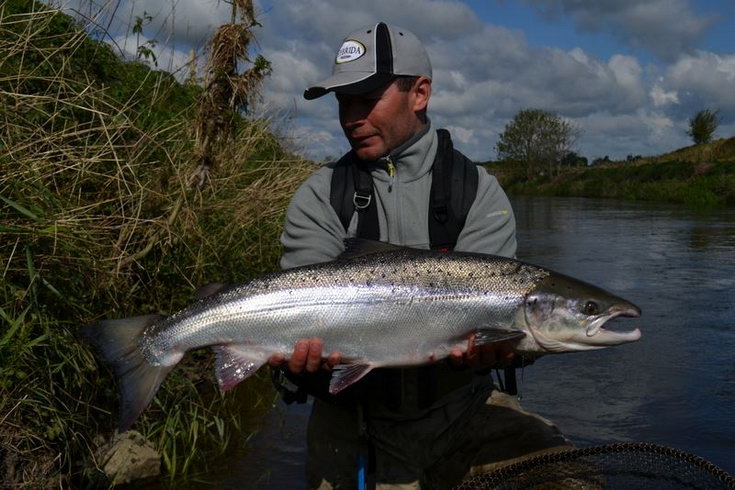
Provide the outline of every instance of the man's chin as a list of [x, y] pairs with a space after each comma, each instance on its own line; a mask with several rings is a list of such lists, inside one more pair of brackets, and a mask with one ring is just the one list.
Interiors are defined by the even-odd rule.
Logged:
[[387, 152], [383, 151], [383, 149], [371, 146], [354, 148], [353, 148], [355, 155], [360, 159], [366, 161], [371, 161], [376, 160], [384, 156]]

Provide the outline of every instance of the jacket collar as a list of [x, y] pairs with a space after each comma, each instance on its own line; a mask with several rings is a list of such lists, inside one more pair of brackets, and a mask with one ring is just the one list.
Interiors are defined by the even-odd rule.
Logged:
[[437, 143], [436, 133], [432, 128], [431, 120], [427, 120], [427, 124], [415, 135], [387, 155], [371, 163], [371, 173], [374, 179], [386, 182], [390, 180], [388, 169], [389, 163], [393, 164], [395, 171], [394, 178], [401, 182], [410, 182], [420, 178], [431, 170], [436, 152]]

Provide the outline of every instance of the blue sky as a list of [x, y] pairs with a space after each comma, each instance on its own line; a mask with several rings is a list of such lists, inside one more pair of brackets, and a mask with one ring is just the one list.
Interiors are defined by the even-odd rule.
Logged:
[[[434, 90], [428, 110], [434, 125], [451, 129], [456, 146], [476, 160], [495, 159], [494, 145], [505, 126], [518, 111], [527, 108], [543, 108], [566, 118], [583, 129], [575, 148], [590, 160], [605, 155], [621, 159], [630, 154], [655, 155], [691, 144], [686, 132], [689, 117], [702, 108], [718, 110], [722, 120], [717, 137], [735, 136], [735, 2], [731, 0], [391, 0], [261, 0], [255, 4], [262, 27], [256, 32], [261, 52], [273, 63], [274, 73], [265, 84], [258, 114], [269, 117], [293, 149], [315, 159], [337, 156], [348, 149], [336, 117], [336, 104], [332, 96], [306, 102], [301, 95], [307, 86], [329, 76], [335, 53], [347, 32], [381, 20], [410, 29], [424, 41], [434, 68]], [[121, 50], [133, 54], [135, 45], [129, 21], [146, 10], [155, 19], [145, 27], [143, 39], [156, 39], [160, 67], [174, 69], [187, 61], [190, 48], [200, 52], [205, 38], [229, 18], [229, 6], [215, 0], [62, 0], [65, 5], [107, 19], [117, 6], [110, 33]]]
[[[530, 43], [537, 45], [551, 45], [566, 49], [571, 49], [580, 46], [600, 57], [607, 58], [615, 54], [627, 54], [636, 56], [647, 62], [657, 61], [651, 52], [643, 48], [635, 48], [624, 43], [609, 31], [602, 30], [597, 32], [581, 29], [576, 25], [572, 16], [568, 15], [545, 16], [530, 4], [519, 1], [503, 0], [469, 0], [464, 2], [472, 8], [483, 21], [522, 31]], [[732, 52], [735, 39], [735, 2], [728, 0], [698, 0], [694, 2], [687, 2], [693, 12], [699, 15], [715, 19], [711, 27], [704, 31], [699, 47], [704, 50], [720, 53]]]

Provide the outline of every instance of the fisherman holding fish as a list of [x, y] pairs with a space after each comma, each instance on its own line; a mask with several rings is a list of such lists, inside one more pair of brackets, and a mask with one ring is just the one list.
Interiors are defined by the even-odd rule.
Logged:
[[283, 237], [282, 269], [238, 284], [207, 287], [196, 302], [168, 316], [155, 314], [104, 320], [85, 326], [82, 332], [117, 375], [120, 394], [120, 432], [130, 428], [151, 402], [164, 379], [188, 351], [210, 346], [215, 354], [215, 372], [221, 391], [229, 391], [267, 363], [298, 385], [297, 399], [315, 396], [307, 434], [307, 475], [311, 488], [451, 488], [466, 474], [506, 460], [569, 445], [553, 424], [521, 410], [516, 401], [495, 391], [488, 369], [509, 364], [517, 353], [528, 356], [599, 349], [639, 340], [641, 331], [620, 332], [603, 328], [611, 318], [640, 316], [637, 306], [595, 286], [513, 258], [516, 247], [514, 222], [509, 201], [495, 179], [454, 149], [447, 130], [434, 130], [425, 113], [431, 93], [431, 67], [423, 46], [410, 31], [381, 23], [351, 33], [337, 55], [332, 77], [304, 93], [310, 99], [335, 91], [340, 108], [340, 121], [352, 148], [342, 159], [317, 171], [298, 189], [288, 209]]
[[[352, 150], [341, 159], [316, 171], [298, 190], [290, 203], [281, 240], [285, 249], [280, 265], [285, 269], [336, 259], [345, 249], [345, 238], [360, 237], [414, 248], [476, 252], [514, 258], [516, 251], [515, 223], [510, 203], [496, 179], [453, 148], [448, 132], [434, 128], [426, 113], [432, 90], [432, 67], [421, 41], [406, 29], [381, 23], [353, 31], [344, 40], [334, 60], [332, 76], [305, 91], [304, 97], [310, 100], [334, 92], [339, 106], [339, 120]], [[307, 477], [311, 488], [355, 488], [369, 481], [381, 488], [446, 488], [456, 484], [471, 467], [518, 456], [517, 449], [497, 447], [517, 435], [506, 424], [522, 421], [535, 432], [522, 452], [531, 452], [568, 444], [558, 430], [521, 411], [493, 407], [490, 401], [494, 386], [487, 369], [509, 366], [514, 352], [507, 343], [490, 343], [475, 347], [470, 337], [466, 350], [454, 348], [447, 360], [424, 367], [377, 369], [340, 395], [325, 395], [329, 371], [341, 362], [340, 352], [323, 352], [321, 338], [299, 340], [292, 352], [272, 356], [268, 362], [287, 371], [291, 379], [315, 395], [308, 431]]]

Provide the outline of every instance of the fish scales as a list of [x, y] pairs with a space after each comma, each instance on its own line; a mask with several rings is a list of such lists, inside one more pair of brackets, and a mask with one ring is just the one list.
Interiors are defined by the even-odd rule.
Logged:
[[[269, 275], [234, 288], [212, 298], [206, 298], [146, 331], [143, 347], [149, 361], [165, 362], [165, 353], [172, 349], [187, 350], [211, 344], [213, 332], [217, 334], [216, 343], [256, 342], [272, 344], [285, 351], [290, 350], [298, 338], [322, 337], [327, 350], [340, 346], [344, 356], [354, 358], [394, 357], [383, 348], [370, 350], [365, 338], [376, 333], [399, 349], [415, 346], [405, 357], [412, 358], [429, 348], [435, 336], [425, 336], [423, 342], [416, 343], [416, 332], [434, 324], [444, 327], [440, 320], [452, 325], [458, 334], [466, 330], [466, 323], [485, 324], [508, 324], [523, 298], [539, 280], [547, 275], [544, 270], [508, 259], [459, 253], [435, 259], [433, 253], [410, 249], [382, 255], [378, 261], [368, 256], [351, 261], [347, 266], [336, 261]], [[489, 304], [491, 316], [483, 315]], [[395, 329], [397, 322], [406, 328]]]

